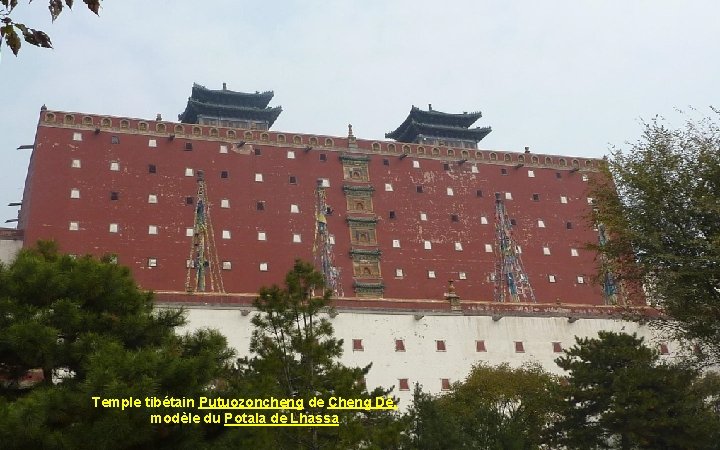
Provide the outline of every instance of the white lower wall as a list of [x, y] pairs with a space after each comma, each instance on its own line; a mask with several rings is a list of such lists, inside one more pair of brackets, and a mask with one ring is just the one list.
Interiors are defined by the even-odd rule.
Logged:
[[[513, 366], [518, 366], [533, 360], [552, 373], [563, 373], [553, 360], [561, 355], [553, 351], [553, 342], [559, 342], [567, 349], [575, 343], [574, 337], [595, 337], [600, 330], [635, 333], [646, 338], [646, 343], [656, 346], [661, 341], [648, 326], [626, 321], [606, 319], [579, 319], [572, 323], [562, 317], [504, 317], [496, 322], [489, 316], [435, 315], [426, 313], [418, 320], [413, 313], [394, 313], [348, 312], [340, 311], [336, 317], [330, 319], [337, 337], [344, 340], [342, 363], [351, 366], [362, 366], [374, 363], [366, 379], [368, 388], [396, 386], [393, 394], [401, 398], [401, 408], [406, 409], [411, 399], [413, 385], [418, 381], [426, 392], [441, 393], [441, 379], [447, 378], [452, 382], [464, 379], [473, 365], [482, 362], [494, 365], [506, 362]], [[203, 328], [219, 329], [241, 356], [248, 355], [249, 341], [253, 327], [250, 321], [254, 311], [244, 317], [240, 308], [188, 307], [188, 324], [185, 331]], [[408, 378], [410, 391], [398, 391], [400, 378]], [[395, 352], [395, 339], [404, 339], [405, 352]], [[363, 351], [353, 351], [353, 339], [362, 339]], [[485, 340], [486, 352], [476, 352], [476, 340]], [[436, 340], [445, 340], [445, 352], [436, 350]], [[515, 352], [515, 341], [522, 341], [525, 352]], [[677, 349], [673, 343], [669, 343], [670, 355], [663, 357], [671, 357]]]
[[23, 243], [22, 239], [0, 239], [0, 262], [7, 264], [11, 263], [14, 259], [16, 255], [22, 247]]

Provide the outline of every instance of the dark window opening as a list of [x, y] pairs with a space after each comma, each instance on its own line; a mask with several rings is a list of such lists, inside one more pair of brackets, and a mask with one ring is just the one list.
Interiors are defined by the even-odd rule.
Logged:
[[501, 193], [497, 192], [495, 194], [495, 199], [497, 200], [501, 200]]
[[185, 150], [188, 151], [192, 150], [193, 149], [193, 145], [192, 142], [186, 142], [185, 145]]
[[513, 218], [511, 219], [510, 220], [511, 225], [515, 226], [516, 225], [517, 225], [516, 219]]
[[481, 190], [477, 190], [476, 192], [476, 196], [479, 197], [483, 197], [483, 191]]
[[423, 193], [423, 186], [419, 185], [420, 186], [416, 186], [416, 192], [419, 193]]
[[325, 161], [327, 160], [327, 155], [323, 153], [322, 152], [319, 156], [319, 160], [324, 162]]
[[389, 159], [383, 159], [383, 165], [388, 166], [389, 166]]
[[476, 352], [486, 352], [487, 350], [486, 351], [485, 341], [483, 340], [477, 340], [476, 343]]
[[261, 149], [256, 147], [255, 149], [254, 147], [254, 154], [257, 155], [261, 155]]
[[536, 202], [540, 200], [540, 197], [538, 193], [533, 193], [532, 196], [533, 201], [537, 201]]
[[111, 192], [110, 197], [111, 200], [118, 200], [119, 198], [119, 193], [117, 192]]
[[501, 168], [501, 174], [503, 175], [507, 175], [508, 173], [507, 169], [505, 168]]
[[522, 341], [515, 341], [515, 352], [518, 353], [522, 353], [526, 350], [524, 350], [524, 345]]
[[264, 211], [265, 209], [265, 202], [263, 201], [258, 201], [256, 204], [256, 210], [260, 211]]
[[353, 351], [363, 351], [364, 349], [362, 341], [362, 339], [353, 339], [352, 341], [352, 345]]
[[450, 165], [447, 163], [443, 163], [443, 169], [446, 171], [450, 170]]
[[459, 222], [459, 216], [456, 214], [451, 214], [451, 221], [454, 222]]
[[556, 172], [556, 178], [558, 179], [562, 178], [562, 176], [561, 172]]
[[450, 388], [451, 388], [449, 379], [445, 378], [444, 378], [442, 379], [441, 380], [441, 389], [444, 390], [450, 390]]
[[292, 184], [297, 184], [297, 177], [295, 176], [289, 176], [289, 183]]
[[189, 196], [185, 198], [185, 201], [187, 205], [191, 205], [195, 202], [194, 201], [193, 197], [189, 197]]
[[389, 217], [390, 219], [394, 219], [396, 218], [396, 214], [395, 211], [390, 211], [389, 213]]
[[150, 164], [149, 166], [148, 164], [148, 169], [149, 173], [156, 173], [156, 165], [152, 164]]
[[572, 229], [573, 227], [572, 222], [566, 222], [566, 229]]
[[399, 379], [399, 390], [404, 391], [408, 391], [410, 390], [409, 386], [409, 382], [407, 378], [403, 378], [405, 379]]
[[228, 171], [221, 171], [221, 178], [228, 178]]
[[115, 136], [112, 136], [111, 139], [111, 144], [119, 144], [119, 137]]
[[562, 346], [560, 342], [554, 342], [552, 343], [553, 347], [553, 352], [556, 353], [562, 353], [563, 351]]
[[436, 351], [446, 351], [446, 347], [445, 342], [444, 340], [436, 340]]
[[398, 352], [404, 352], [405, 350], [404, 340], [400, 339], [396, 339], [395, 342], [395, 351]]

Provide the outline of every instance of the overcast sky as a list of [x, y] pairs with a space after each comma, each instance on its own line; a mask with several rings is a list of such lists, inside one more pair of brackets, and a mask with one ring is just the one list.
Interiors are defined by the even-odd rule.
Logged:
[[241, 91], [274, 90], [272, 103], [285, 109], [272, 129], [343, 136], [350, 122], [359, 138], [380, 139], [402, 122], [413, 105], [449, 112], [482, 110], [483, 117], [475, 126], [492, 126], [493, 132], [480, 143], [482, 148], [521, 151], [525, 145], [538, 152], [600, 157], [612, 146], [636, 140], [641, 132], [639, 120], [658, 114], [681, 123], [675, 108], [720, 106], [720, 43], [717, 20], [720, 15], [719, 1], [559, 1], [409, 0], [263, 1], [105, 0], [99, 18], [86, 10], [81, 2], [51, 25], [46, 0], [36, 0], [30, 5], [21, 0], [14, 18], [47, 32], [54, 42], [54, 50], [36, 49], [25, 44], [17, 58], [3, 47], [0, 63], [0, 141], [5, 172], [0, 179], [0, 223], [16, 216], [16, 209], [4, 205], [21, 199], [30, 151], [16, 151], [17, 146], [33, 142], [41, 104], [51, 109], [154, 119], [157, 113], [172, 121], [182, 112], [194, 81], [214, 89], [227, 82], [229, 89]]

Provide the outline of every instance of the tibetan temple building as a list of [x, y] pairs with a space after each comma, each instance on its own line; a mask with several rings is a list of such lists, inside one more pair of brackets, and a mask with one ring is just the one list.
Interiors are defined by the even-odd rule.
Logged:
[[410, 399], [409, 386], [418, 381], [431, 391], [438, 391], [461, 378], [477, 362], [521, 364], [532, 359], [557, 372], [553, 359], [578, 336], [590, 336], [603, 329], [625, 329], [649, 336], [646, 326], [621, 320], [619, 305], [645, 311], [642, 298], [622, 295], [609, 274], [598, 275], [598, 257], [586, 245], [604, 239], [601, 228], [589, 221], [594, 201], [588, 193], [588, 181], [598, 174], [603, 160], [559, 155], [484, 149], [477, 145], [492, 129], [472, 127], [481, 113], [448, 113], [412, 107], [406, 120], [383, 140], [357, 138], [351, 129], [337, 136], [269, 131], [282, 109], [268, 106], [274, 92], [252, 94], [194, 86], [179, 122], [107, 116], [45, 109], [41, 111], [18, 223], [27, 247], [42, 239], [55, 239], [63, 251], [73, 254], [115, 254], [118, 262], [130, 268], [141, 287], [155, 291], [159, 307], [188, 306], [190, 327], [218, 327], [243, 354], [251, 332], [248, 311], [259, 287], [281, 282], [297, 257], [315, 263], [334, 293], [336, 310], [331, 316], [337, 333], [346, 343], [344, 362], [357, 365], [375, 362], [367, 382], [398, 388], [401, 399]]

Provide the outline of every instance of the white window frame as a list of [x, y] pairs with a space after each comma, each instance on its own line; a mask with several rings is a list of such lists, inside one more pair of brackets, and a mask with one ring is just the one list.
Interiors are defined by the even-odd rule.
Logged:
[[81, 168], [81, 160], [79, 159], [72, 159], [71, 162], [71, 168]]
[[512, 196], [511, 192], [506, 192], [505, 195], [505, 199], [508, 200], [512, 200]]
[[420, 168], [420, 162], [417, 160], [413, 160], [412, 163], [413, 168]]
[[423, 221], [427, 221], [427, 214], [422, 212], [420, 214], [420, 220]]
[[528, 170], [528, 177], [530, 178], [534, 178], [535, 176], [534, 171], [532, 170]]
[[543, 255], [551, 255], [551, 251], [549, 247], [547, 246], [543, 246]]
[[293, 237], [292, 242], [295, 243], [302, 243], [302, 239], [301, 234], [297, 233], [293, 233]]
[[190, 227], [189, 227], [187, 229], [186, 227], [186, 232], [185, 236], [188, 237], [193, 237], [194, 235], [194, 228]]
[[290, 213], [299, 213], [299, 205], [295, 204], [291, 204], [290, 207]]
[[222, 239], [226, 239], [227, 240], [231, 239], [231, 234], [230, 230], [222, 230]]
[[149, 225], [148, 228], [148, 234], [151, 235], [157, 235], [158, 233], [158, 226], [156, 225]]
[[261, 262], [259, 265], [259, 270], [262, 272], [267, 272], [269, 269], [269, 264], [266, 262]]
[[545, 228], [545, 224], [543, 219], [538, 219], [537, 224], [538, 228]]
[[148, 142], [148, 146], [152, 148], [158, 147], [157, 146], [157, 140], [155, 139], [149, 139]]
[[79, 229], [79, 222], [75, 221], [70, 221], [69, 224], [69, 231], [78, 231]]
[[295, 159], [295, 152], [292, 150], [288, 150], [287, 153], [287, 159]]
[[157, 194], [149, 194], [148, 197], [148, 203], [151, 204], [156, 204], [158, 203], [158, 199]]
[[436, 277], [436, 272], [433, 270], [428, 270], [427, 275], [428, 279], [435, 279]]
[[385, 183], [385, 191], [388, 192], [392, 192], [393, 190], [393, 188], [392, 184], [388, 183]]
[[548, 281], [551, 283], [556, 283], [556, 279], [555, 275], [548, 275]]
[[220, 145], [219, 152], [219, 153], [223, 154], [227, 154], [228, 152], [228, 146], [226, 145]]
[[446, 190], [447, 195], [450, 196], [454, 196], [454, 191], [452, 187], [447, 187]]
[[188, 177], [192, 177], [194, 174], [194, 170], [191, 168], [185, 168], [185, 176]]
[[79, 199], [80, 197], [80, 190], [77, 188], [72, 188], [70, 192], [70, 198], [73, 199]]
[[487, 253], [491, 253], [493, 252], [493, 248], [492, 244], [485, 244], [485, 252]]
[[109, 232], [112, 233], [118, 233], [119, 231], [119, 225], [116, 223], [110, 223], [109, 226]]
[[570, 251], [571, 256], [574, 257], [578, 257], [579, 255], [578, 249], [574, 248], [571, 248]]
[[260, 241], [267, 241], [267, 236], [266, 232], [262, 231], [258, 231], [257, 236], [257, 240]]
[[73, 135], [73, 141], [82, 141], [82, 133], [78, 132], [74, 132]]
[[220, 207], [223, 208], [229, 208], [230, 206], [229, 199], [221, 199]]
[[425, 240], [424, 243], [424, 249], [426, 250], [430, 250], [432, 249], [432, 245], [431, 241]]
[[488, 220], [486, 216], [481, 216], [480, 218], [480, 222], [482, 225], [486, 225], [488, 224]]
[[263, 182], [263, 174], [261, 173], [255, 173], [254, 181], [257, 182]]
[[454, 245], [455, 251], [463, 251], [463, 247], [461, 242], [455, 242]]
[[111, 161], [110, 164], [110, 171], [119, 171], [120, 169], [120, 165], [118, 161]]

